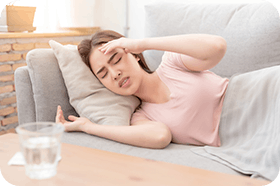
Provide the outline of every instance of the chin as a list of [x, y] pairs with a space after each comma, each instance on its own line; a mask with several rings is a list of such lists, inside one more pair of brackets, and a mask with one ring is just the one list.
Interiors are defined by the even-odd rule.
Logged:
[[119, 95], [128, 96], [134, 95], [132, 93], [128, 92], [122, 92], [120, 93], [119, 94]]
[[135, 94], [136, 90], [134, 90], [131, 86], [129, 89], [123, 90], [118, 93], [119, 94], [125, 96], [131, 96]]

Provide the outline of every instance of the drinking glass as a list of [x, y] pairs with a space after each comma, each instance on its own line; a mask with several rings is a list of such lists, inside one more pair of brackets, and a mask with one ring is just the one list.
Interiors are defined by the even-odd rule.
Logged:
[[62, 124], [58, 124], [51, 122], [36, 122], [30, 123], [22, 124], [16, 127], [16, 131], [19, 137], [20, 144], [20, 148], [24, 158], [25, 162], [25, 172], [28, 177], [32, 179], [46, 179], [52, 177], [56, 175], [57, 171], [58, 158], [60, 157], [61, 145], [61, 138], [64, 131], [64, 127]]

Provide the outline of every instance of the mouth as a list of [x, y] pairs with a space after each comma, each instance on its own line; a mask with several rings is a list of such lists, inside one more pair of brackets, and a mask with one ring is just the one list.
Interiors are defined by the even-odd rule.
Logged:
[[122, 78], [119, 82], [119, 87], [126, 87], [129, 83], [130, 82], [129, 79], [131, 78], [128, 77], [124, 77], [126, 78]]

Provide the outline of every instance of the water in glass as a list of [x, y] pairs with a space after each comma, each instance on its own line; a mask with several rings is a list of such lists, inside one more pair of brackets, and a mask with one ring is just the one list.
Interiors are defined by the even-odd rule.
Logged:
[[31, 178], [36, 179], [44, 179], [49, 178], [55, 175], [56, 175], [56, 169], [58, 156], [60, 153], [60, 144], [57, 138], [51, 137], [47, 137], [43, 136], [45, 137], [36, 137], [30, 138], [23, 143], [22, 146], [22, 150], [25, 161], [25, 163], [26, 175]]

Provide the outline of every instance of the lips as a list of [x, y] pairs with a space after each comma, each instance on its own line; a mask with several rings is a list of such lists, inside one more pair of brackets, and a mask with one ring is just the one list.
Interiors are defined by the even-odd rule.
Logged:
[[121, 79], [118, 84], [119, 84], [119, 87], [121, 87], [128, 81], [129, 77], [125, 77]]

